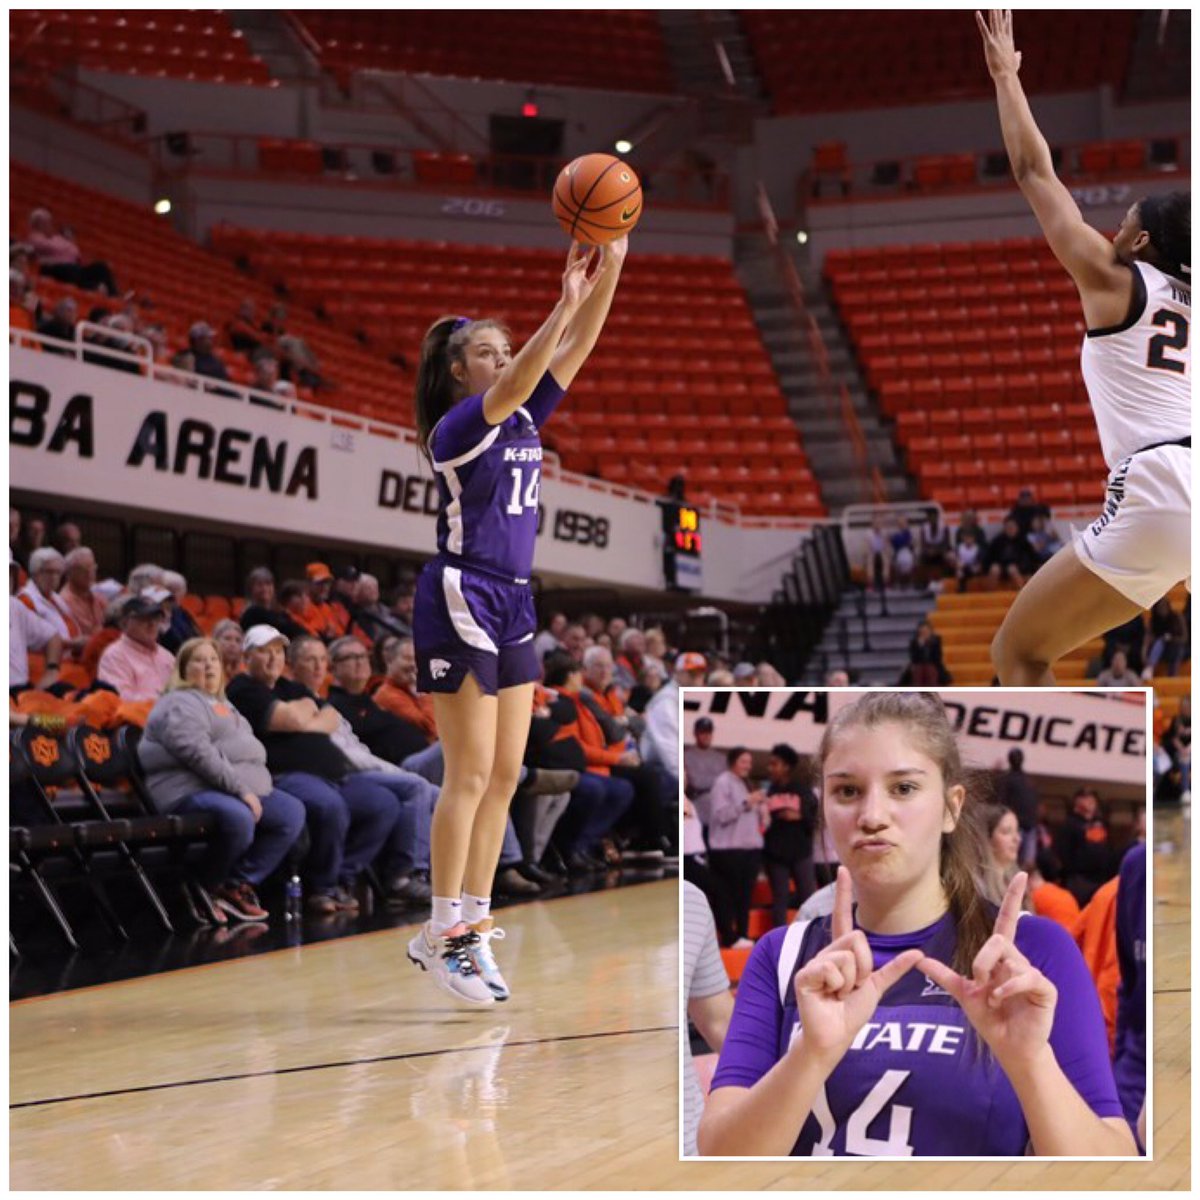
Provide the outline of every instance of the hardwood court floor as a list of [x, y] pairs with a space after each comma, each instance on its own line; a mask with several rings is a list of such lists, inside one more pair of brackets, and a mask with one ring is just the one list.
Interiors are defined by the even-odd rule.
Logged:
[[286, 1189], [540, 1188], [898, 1190], [963, 1189], [1064, 1190], [1177, 1190], [1189, 1187], [1189, 830], [1176, 815], [1156, 821], [1155, 842], [1172, 841], [1174, 849], [1155, 855], [1155, 1161], [1119, 1164], [1011, 1162], [866, 1164], [845, 1162], [715, 1163], [677, 1161], [676, 885], [671, 881], [522, 906], [502, 916], [509, 938], [500, 946], [518, 991], [509, 1005], [479, 1014], [444, 1009], [427, 981], [401, 960], [403, 933], [389, 931], [15, 1004], [10, 1012], [10, 1186], [16, 1189]]

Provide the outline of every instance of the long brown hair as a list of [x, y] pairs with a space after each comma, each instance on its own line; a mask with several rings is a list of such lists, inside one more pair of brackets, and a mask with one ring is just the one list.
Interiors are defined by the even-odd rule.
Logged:
[[473, 320], [453, 315], [441, 317], [429, 327], [423, 339], [414, 396], [415, 419], [420, 446], [427, 459], [432, 460], [428, 441], [436, 424], [462, 395], [462, 386], [453, 376], [452, 367], [456, 362], [465, 364], [467, 347], [474, 335], [484, 328], [497, 328], [507, 337], [511, 336], [506, 326], [492, 318]]
[[[836, 740], [851, 727], [871, 727], [892, 723], [902, 725], [917, 741], [922, 752], [940, 767], [945, 792], [956, 786], [964, 787], [964, 800], [953, 831], [940, 835], [939, 876], [958, 932], [953, 967], [960, 975], [970, 976], [974, 959], [993, 931], [994, 915], [986, 900], [986, 871], [989, 859], [981, 809], [978, 777], [964, 768], [955, 735], [940, 697], [930, 692], [870, 692], [837, 713], [827, 728], [817, 754], [818, 778], [823, 779], [825, 762]], [[818, 817], [823, 822], [824, 794]]]

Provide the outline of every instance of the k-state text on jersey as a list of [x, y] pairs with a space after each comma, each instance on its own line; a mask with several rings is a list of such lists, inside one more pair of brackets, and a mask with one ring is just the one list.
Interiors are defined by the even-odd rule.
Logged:
[[520, 447], [510, 446], [504, 450], [504, 462], [541, 462], [543, 457], [543, 450], [541, 446], [533, 447]]

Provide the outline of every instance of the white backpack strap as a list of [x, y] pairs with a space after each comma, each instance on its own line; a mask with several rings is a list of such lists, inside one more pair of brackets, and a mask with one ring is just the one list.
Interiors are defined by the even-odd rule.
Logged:
[[793, 969], [807, 928], [813, 922], [807, 920], [796, 920], [788, 926], [782, 943], [777, 968], [778, 984], [781, 1004], [786, 1006], [794, 975]]

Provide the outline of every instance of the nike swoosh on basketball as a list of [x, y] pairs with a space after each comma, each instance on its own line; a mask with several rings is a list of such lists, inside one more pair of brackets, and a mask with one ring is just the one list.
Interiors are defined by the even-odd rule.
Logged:
[[636, 214], [640, 210], [636, 207], [631, 210], [622, 210], [621, 217], [622, 221], [630, 221]]

